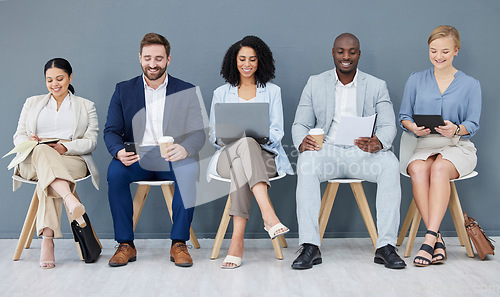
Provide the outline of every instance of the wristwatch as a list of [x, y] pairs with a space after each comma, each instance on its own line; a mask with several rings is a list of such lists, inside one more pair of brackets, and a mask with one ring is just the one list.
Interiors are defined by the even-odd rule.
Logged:
[[456, 130], [455, 135], [459, 135], [460, 131], [460, 125], [457, 125], [457, 129]]

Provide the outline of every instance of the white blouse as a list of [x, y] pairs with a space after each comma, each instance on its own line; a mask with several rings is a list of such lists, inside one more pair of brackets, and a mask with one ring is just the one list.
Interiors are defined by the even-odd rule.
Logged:
[[64, 99], [58, 111], [57, 108], [57, 103], [54, 97], [51, 96], [44, 108], [40, 111], [37, 121], [37, 129], [36, 133], [39, 138], [54, 138], [71, 140], [73, 136], [74, 124], [74, 115], [72, 107], [70, 94], [68, 94]]

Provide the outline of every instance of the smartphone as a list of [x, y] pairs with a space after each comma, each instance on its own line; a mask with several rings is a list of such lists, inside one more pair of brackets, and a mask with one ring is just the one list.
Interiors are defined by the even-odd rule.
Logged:
[[132, 153], [137, 154], [136, 147], [135, 143], [133, 142], [126, 142], [124, 143], [125, 147], [125, 151], [128, 152], [134, 152]]

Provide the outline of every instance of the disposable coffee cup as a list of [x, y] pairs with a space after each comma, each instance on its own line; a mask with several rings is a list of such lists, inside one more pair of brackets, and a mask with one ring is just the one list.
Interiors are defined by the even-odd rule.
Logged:
[[163, 136], [158, 139], [159, 147], [160, 145], [160, 150], [162, 158], [166, 158], [167, 156], [167, 149], [170, 145], [174, 144], [174, 138], [170, 136]]
[[314, 128], [309, 131], [309, 135], [310, 135], [314, 138], [320, 149], [322, 148], [322, 146], [324, 139], [324, 130], [320, 128]]

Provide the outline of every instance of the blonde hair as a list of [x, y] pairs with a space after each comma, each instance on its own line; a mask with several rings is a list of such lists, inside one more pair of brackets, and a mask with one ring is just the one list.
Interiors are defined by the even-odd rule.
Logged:
[[428, 44], [437, 39], [445, 37], [449, 37], [454, 41], [455, 45], [459, 50], [460, 48], [460, 38], [459, 33], [457, 29], [451, 26], [447, 25], [441, 25], [434, 29], [430, 35], [428, 39]]

